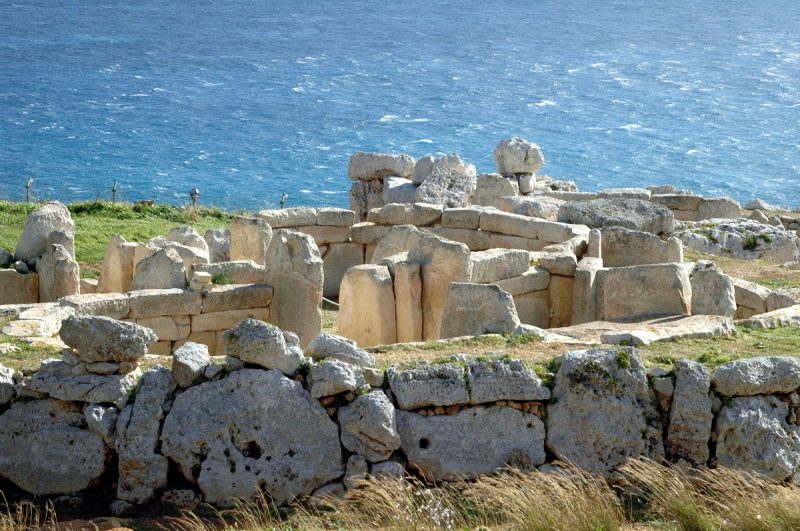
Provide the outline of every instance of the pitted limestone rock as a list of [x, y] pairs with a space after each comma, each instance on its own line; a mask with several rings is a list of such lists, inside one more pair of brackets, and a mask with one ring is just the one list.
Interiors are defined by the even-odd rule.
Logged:
[[140, 504], [151, 500], [158, 489], [162, 489], [167, 486], [168, 460], [158, 452], [161, 423], [164, 416], [163, 406], [176, 387], [169, 369], [159, 367], [145, 373], [134, 402], [123, 409], [118, 418], [116, 447], [119, 460], [119, 479], [117, 487], [117, 499]]
[[716, 435], [717, 440], [716, 455], [720, 465], [730, 468], [755, 472], [777, 481], [783, 481], [793, 476], [800, 465], [800, 428], [787, 422], [790, 405], [773, 396], [734, 397], [728, 404], [723, 406], [717, 416]]
[[638, 199], [596, 199], [587, 201], [578, 201], [566, 203], [559, 208], [558, 221], [569, 223], [586, 225], [592, 228], [601, 228], [613, 226], [619, 226], [632, 230], [648, 232], [655, 234], [668, 233], [672, 232], [674, 220], [672, 212], [667, 208], [661, 205]]
[[358, 366], [337, 360], [333, 359], [312, 366], [309, 375], [309, 381], [311, 385], [311, 395], [314, 399], [349, 391], [354, 391], [365, 384], [362, 368]]
[[587, 471], [606, 473], [623, 464], [626, 459], [643, 455], [652, 457], [663, 455], [660, 426], [647, 382], [645, 371], [638, 353], [635, 349], [620, 348], [568, 352], [557, 359], [560, 363], [553, 391], [554, 404], [548, 406], [547, 429], [547, 445], [557, 458], [570, 462]]
[[507, 407], [491, 406], [464, 409], [455, 415], [441, 415], [425, 417], [415, 413], [397, 411], [397, 424], [402, 443], [401, 447], [408, 458], [409, 467], [416, 470], [428, 480], [457, 480], [492, 473], [511, 463], [513, 454], [519, 453], [535, 466], [545, 462], [544, 442], [545, 436], [545, 425], [538, 416]]
[[465, 377], [465, 369], [460, 363], [452, 362], [440, 364], [424, 364], [418, 367], [407, 369], [389, 368], [388, 373], [389, 385], [400, 408], [406, 410], [411, 410], [431, 405], [436, 406], [445, 406], [468, 403], [469, 397]]
[[684, 459], [694, 464], [705, 465], [709, 458], [709, 443], [713, 418], [712, 403], [709, 393], [711, 380], [708, 369], [698, 362], [687, 360], [678, 360], [675, 364], [675, 386], [672, 398], [666, 448], [668, 456], [675, 460]]
[[99, 435], [110, 448], [116, 448], [116, 426], [119, 415], [119, 409], [114, 406], [105, 406], [101, 404], [88, 404], [84, 411], [84, 416], [89, 430]]
[[469, 364], [467, 372], [471, 405], [501, 400], [524, 401], [546, 400], [550, 398], [551, 392], [541, 381], [537, 375], [520, 360], [497, 359], [489, 361], [474, 361]]
[[512, 138], [501, 141], [496, 147], [494, 151], [494, 159], [498, 173], [505, 176], [522, 175], [528, 175], [533, 174], [543, 166], [544, 160], [541, 150], [539, 146], [521, 138]]
[[760, 357], [734, 361], [722, 365], [714, 372], [711, 381], [716, 392], [724, 396], [739, 396], [762, 395], [777, 393], [791, 393], [800, 387], [800, 359], [792, 357]]
[[323, 333], [310, 342], [306, 350], [306, 354], [315, 360], [322, 360], [326, 358], [331, 358], [363, 367], [369, 367], [374, 366], [376, 362], [374, 357], [363, 349], [358, 348], [355, 342], [346, 338], [326, 333]]
[[203, 377], [205, 370], [211, 362], [207, 345], [191, 342], [187, 342], [173, 352], [172, 374], [177, 384], [182, 388], [188, 388]]
[[252, 498], [261, 488], [278, 507], [300, 496], [308, 494], [344, 473], [337, 425], [328, 416], [323, 407], [304, 390], [300, 384], [285, 377], [277, 370], [242, 369], [223, 379], [194, 386], [176, 397], [162, 429], [162, 454], [174, 460], [187, 480], [198, 484], [207, 502], [219, 504], [229, 503], [236, 498]]
[[55, 400], [36, 400], [27, 402], [17, 402], [0, 417], [0, 474], [31, 494], [38, 495], [75, 493], [85, 489], [101, 476], [105, 470], [109, 453], [108, 448], [100, 436], [86, 429], [87, 425], [81, 407], [76, 404]]
[[412, 175], [416, 161], [413, 157], [404, 154], [376, 153], [357, 152], [352, 155], [349, 161], [348, 172], [350, 179], [355, 180], [379, 180], [391, 176], [395, 176], [407, 178]]
[[442, 338], [483, 335], [489, 333], [511, 333], [519, 327], [520, 322], [512, 296], [496, 285], [459, 282], [451, 282], [447, 288], [444, 307], [442, 313], [441, 330], [440, 334]]
[[76, 350], [81, 361], [88, 363], [108, 361], [123, 362], [132, 362], [141, 359], [147, 352], [148, 345], [155, 343], [158, 339], [153, 331], [140, 325], [118, 321], [104, 316], [71, 316], [63, 322], [60, 333], [61, 340], [69, 346]]
[[62, 400], [92, 403], [108, 403], [123, 407], [137, 387], [142, 374], [138, 368], [126, 374], [115, 374], [105, 375], [75, 372], [74, 367], [66, 364], [59, 360], [45, 360], [37, 372], [28, 380], [23, 383], [23, 388], [27, 391], [38, 393]]
[[735, 288], [732, 278], [726, 275], [714, 264], [708, 261], [698, 261], [690, 273], [692, 296], [691, 302], [693, 315], [721, 315], [733, 318], [736, 312], [736, 303]]
[[0, 407], [6, 405], [14, 399], [16, 393], [15, 388], [16, 384], [22, 380], [22, 374], [13, 369], [0, 365]]
[[286, 375], [294, 374], [305, 359], [299, 349], [290, 349], [287, 345], [282, 332], [277, 326], [254, 319], [247, 319], [225, 333], [225, 355], [237, 358], [244, 362], [259, 365], [268, 369], [278, 369]]
[[357, 397], [352, 403], [338, 410], [338, 420], [341, 430], [341, 442], [346, 449], [364, 456], [369, 462], [378, 462], [388, 459], [393, 452], [400, 447], [400, 439], [396, 429], [395, 409], [384, 393], [380, 389]]

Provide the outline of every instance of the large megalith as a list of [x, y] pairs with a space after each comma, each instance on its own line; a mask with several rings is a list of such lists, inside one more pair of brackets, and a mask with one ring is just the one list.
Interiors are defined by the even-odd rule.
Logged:
[[512, 333], [520, 324], [513, 297], [498, 286], [490, 284], [482, 284], [453, 282], [448, 286], [442, 316], [441, 337], [445, 338], [465, 336], [475, 336], [493, 333]]
[[50, 244], [48, 249], [36, 263], [36, 269], [39, 276], [39, 302], [53, 302], [62, 297], [78, 294], [80, 290], [80, 271], [79, 264], [61, 244]]
[[47, 251], [48, 239], [51, 233], [57, 231], [70, 232], [74, 234], [75, 225], [66, 206], [58, 202], [51, 202], [31, 212], [26, 219], [23, 232], [18, 241], [15, 252], [16, 260], [30, 262], [41, 256]]

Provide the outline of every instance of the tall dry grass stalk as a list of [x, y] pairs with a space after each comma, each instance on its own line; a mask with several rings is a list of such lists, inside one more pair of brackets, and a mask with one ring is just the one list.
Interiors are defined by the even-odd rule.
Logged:
[[43, 508], [29, 502], [20, 502], [9, 505], [4, 495], [0, 491], [0, 531], [55, 530], [57, 526], [56, 514], [51, 503], [48, 502]]

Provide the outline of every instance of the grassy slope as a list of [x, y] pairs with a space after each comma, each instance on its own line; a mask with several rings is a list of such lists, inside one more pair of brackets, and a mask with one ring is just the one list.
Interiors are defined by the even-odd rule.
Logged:
[[[129, 241], [144, 241], [159, 235], [166, 235], [172, 227], [191, 225], [202, 235], [208, 228], [228, 228], [231, 214], [218, 209], [201, 207], [194, 209], [190, 207], [184, 208], [162, 205], [137, 207], [126, 203], [113, 203], [99, 201], [73, 203], [68, 206], [76, 226], [76, 257], [81, 266], [82, 277], [97, 277], [99, 273], [99, 266], [108, 242], [113, 235], [120, 234]], [[0, 201], [0, 247], [13, 251], [22, 232], [26, 216], [39, 205], [35, 204], [15, 203]]]
[[709, 260], [715, 263], [728, 275], [760, 284], [770, 289], [787, 288], [800, 288], [800, 271], [794, 271], [784, 268], [779, 264], [770, 263], [763, 260], [747, 260], [724, 256], [706, 254], [684, 248], [685, 261]]

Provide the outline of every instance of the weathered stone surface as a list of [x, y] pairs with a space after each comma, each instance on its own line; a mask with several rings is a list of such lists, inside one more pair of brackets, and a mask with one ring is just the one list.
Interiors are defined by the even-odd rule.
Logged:
[[81, 361], [88, 362], [115, 361], [119, 362], [136, 361], [146, 354], [148, 345], [158, 340], [157, 336], [149, 329], [132, 323], [126, 323], [102, 316], [71, 316], [63, 322], [60, 333], [62, 341], [76, 350]]
[[539, 328], [550, 328], [550, 295], [548, 290], [535, 291], [514, 296], [514, 302], [520, 321], [524, 324], [535, 326]]
[[265, 265], [265, 255], [273, 236], [272, 228], [265, 220], [258, 217], [235, 216], [231, 219], [230, 236], [230, 261], [250, 260], [259, 265]]
[[619, 348], [570, 352], [559, 357], [560, 364], [553, 393], [554, 404], [548, 406], [547, 429], [547, 447], [557, 458], [570, 462], [587, 471], [606, 473], [623, 464], [626, 459], [643, 455], [653, 457], [664, 454], [661, 445], [661, 429], [650, 396], [645, 371], [638, 353], [634, 349]]
[[483, 231], [468, 229], [445, 228], [439, 227], [429, 227], [424, 229], [442, 238], [456, 242], [463, 243], [472, 251], [484, 251], [490, 248], [491, 244], [491, 233]]
[[282, 229], [275, 232], [266, 253], [266, 266], [265, 283], [272, 286], [274, 290], [270, 310], [270, 321], [282, 329], [294, 332], [298, 335], [302, 347], [319, 335], [321, 328], [321, 315], [319, 307], [321, 305], [324, 282], [323, 262], [316, 245], [310, 236], [292, 230]]
[[380, 208], [371, 210], [366, 221], [382, 225], [409, 225], [420, 226], [431, 225], [437, 222], [441, 219], [443, 209], [441, 205], [420, 203], [406, 204], [389, 203]]
[[163, 406], [176, 387], [169, 369], [159, 367], [144, 373], [134, 402], [121, 411], [117, 424], [117, 437], [116, 448], [119, 460], [119, 479], [117, 487], [117, 498], [129, 502], [141, 504], [151, 500], [157, 491], [167, 486], [168, 460], [158, 452], [160, 444], [161, 422], [164, 416]]
[[676, 238], [670, 238], [666, 241], [651, 233], [631, 230], [621, 227], [607, 227], [602, 230], [602, 255], [604, 267], [621, 267], [650, 264], [667, 263], [679, 263], [683, 261], [683, 250], [681, 241]]
[[62, 400], [92, 403], [107, 403], [122, 407], [126, 404], [130, 396], [136, 388], [142, 373], [138, 368], [126, 374], [118, 374], [104, 375], [85, 373], [74, 374], [73, 367], [58, 360], [46, 360], [32, 377], [24, 383], [24, 390], [39, 393]]
[[108, 449], [101, 437], [87, 430], [82, 408], [75, 404], [54, 400], [36, 400], [27, 402], [17, 402], [0, 417], [0, 474], [31, 494], [38, 495], [75, 493], [84, 490], [102, 475], [106, 468]]
[[445, 208], [442, 213], [441, 226], [445, 228], [468, 229], [478, 229], [480, 225], [480, 219], [483, 212], [487, 211], [487, 207], [469, 206], [458, 208]]
[[287, 375], [291, 375], [295, 373], [304, 360], [302, 353], [292, 349], [286, 344], [282, 331], [277, 326], [254, 319], [247, 319], [225, 333], [225, 355], [238, 358], [247, 363], [253, 363], [269, 369], [277, 369]]
[[16, 320], [11, 321], [3, 327], [2, 332], [7, 335], [14, 337], [39, 338], [49, 338], [57, 334], [66, 318], [74, 314], [74, 308], [61, 307], [56, 303], [43, 303], [33, 305], [19, 313]]
[[110, 240], [105, 251], [101, 268], [101, 276], [98, 285], [98, 293], [123, 293], [130, 291], [133, 278], [134, 264], [134, 256], [139, 244], [127, 241], [120, 235], [114, 235]]
[[698, 219], [701, 220], [723, 218], [737, 218], [741, 216], [742, 212], [739, 203], [729, 197], [721, 197], [717, 198], [705, 198], [700, 201], [698, 207]]
[[543, 254], [538, 258], [539, 265], [553, 275], [574, 276], [578, 265], [576, 255], [566, 250], [561, 252]]
[[384, 204], [397, 203], [414, 203], [416, 192], [416, 185], [409, 179], [397, 177], [386, 177], [383, 182], [383, 196]]
[[792, 357], [759, 357], [733, 361], [722, 365], [714, 372], [711, 380], [716, 392], [725, 396], [737, 396], [764, 395], [778, 393], [791, 393], [800, 387], [800, 359]]
[[209, 247], [206, 241], [194, 228], [187, 226], [183, 227], [175, 227], [171, 229], [166, 237], [168, 241], [176, 242], [182, 245], [198, 249], [202, 251], [207, 257], [210, 253]]
[[134, 269], [133, 281], [131, 285], [131, 290], [180, 288], [186, 287], [186, 270], [183, 259], [175, 249], [169, 248], [159, 250], [153, 255], [143, 259], [137, 263]]
[[753, 472], [777, 481], [783, 481], [794, 475], [800, 465], [800, 427], [786, 422], [789, 415], [789, 405], [773, 396], [757, 396], [734, 398], [724, 405], [718, 414], [716, 424], [716, 455], [720, 465], [725, 467]]
[[13, 369], [0, 365], [0, 407], [4, 406], [10, 402], [15, 396], [15, 385], [22, 380], [22, 374]]
[[239, 285], [233, 284], [228, 285], [215, 286], [203, 293], [202, 313], [207, 313], [238, 309], [261, 308], [270, 306], [273, 294], [273, 287], [265, 284], [253, 284]]
[[395, 176], [408, 178], [412, 175], [416, 161], [413, 157], [403, 154], [357, 152], [352, 155], [349, 161], [348, 168], [348, 174], [351, 180], [370, 180], [383, 179], [390, 176]]
[[603, 199], [629, 199], [650, 200], [651, 196], [651, 192], [649, 190], [642, 188], [612, 188], [610, 189], [605, 189], [598, 192], [598, 198]]
[[306, 354], [315, 360], [322, 360], [326, 358], [331, 358], [335, 359], [363, 367], [369, 367], [375, 365], [376, 362], [374, 357], [364, 350], [357, 347], [355, 342], [346, 338], [326, 333], [323, 333], [309, 343], [306, 349]]
[[467, 175], [473, 178], [478, 176], [474, 165], [465, 163], [457, 154], [452, 154], [441, 157], [428, 156], [420, 158], [415, 165], [411, 179], [415, 185], [420, 185], [426, 180], [435, 175], [451, 174]]
[[521, 138], [512, 138], [501, 141], [496, 147], [494, 151], [494, 158], [497, 170], [500, 174], [507, 177], [517, 175], [532, 175], [544, 165], [544, 158], [539, 146]]
[[532, 219], [525, 216], [503, 212], [495, 209], [488, 209], [481, 213], [480, 222], [480, 230], [487, 231], [530, 239], [534, 239], [538, 238], [537, 225]]
[[727, 337], [736, 335], [736, 330], [732, 318], [721, 316], [693, 315], [683, 317], [679, 319], [670, 319], [666, 322], [653, 325], [645, 324], [641, 325], [631, 324], [629, 328], [613, 330], [603, 333], [601, 337], [601, 344], [625, 344], [633, 346], [645, 346], [656, 342], [671, 341], [682, 339], [703, 339], [715, 337]]
[[373, 464], [370, 472], [373, 477], [377, 479], [393, 479], [397, 480], [406, 477], [406, 471], [402, 464], [395, 461], [385, 461], [383, 462]]
[[383, 196], [384, 187], [382, 180], [376, 180], [362, 181], [360, 180], [353, 183], [349, 193], [350, 209], [355, 212], [356, 221], [363, 221], [369, 211], [375, 208], [379, 208], [385, 204]]
[[0, 248], [0, 269], [6, 268], [10, 266], [14, 263], [14, 257], [12, 253], [1, 247]]
[[187, 342], [182, 345], [173, 352], [172, 374], [176, 383], [182, 388], [188, 388], [203, 377], [205, 370], [211, 362], [207, 346], [202, 344]]
[[144, 318], [144, 317], [193, 315], [200, 314], [202, 306], [202, 294], [194, 291], [173, 288], [166, 289], [139, 290], [128, 294], [128, 301], [130, 308], [129, 318]]
[[673, 214], [669, 209], [663, 206], [646, 201], [633, 199], [598, 199], [594, 200], [565, 203], [559, 208], [558, 221], [569, 223], [586, 225], [592, 228], [601, 228], [613, 226], [619, 226], [633, 230], [648, 232], [655, 234], [670, 233], [673, 227]]
[[35, 273], [21, 274], [13, 269], [0, 269], [0, 304], [20, 304], [37, 303], [39, 299], [39, 276]]
[[390, 387], [400, 409], [411, 410], [431, 405], [436, 406], [447, 406], [455, 404], [463, 404], [469, 402], [469, 396], [465, 381], [465, 368], [456, 363], [445, 363], [441, 364], [425, 364], [415, 368], [405, 369], [390, 367], [387, 373]]
[[206, 272], [212, 274], [212, 281], [219, 284], [219, 277], [226, 277], [226, 279], [235, 284], [244, 284], [263, 283], [265, 276], [265, 267], [250, 260], [241, 260], [206, 264], [197, 264], [192, 267], [194, 272]]
[[530, 267], [530, 255], [527, 251], [506, 249], [492, 249], [484, 251], [470, 253], [470, 259], [472, 266], [471, 283], [485, 283], [494, 282], [518, 276], [528, 271]]
[[697, 211], [700, 203], [703, 197], [691, 194], [667, 193], [662, 194], [660, 193], [652, 192], [650, 200], [655, 203], [662, 205], [672, 210], [691, 211]]
[[89, 404], [84, 411], [84, 416], [89, 430], [101, 437], [109, 448], [116, 448], [116, 426], [119, 415], [119, 409], [114, 406], [106, 406], [99, 404]]
[[511, 333], [519, 326], [520, 322], [512, 296], [504, 291], [496, 285], [452, 282], [448, 288], [442, 317], [441, 334], [442, 338], [483, 335], [489, 333]]
[[170, 506], [182, 509], [192, 510], [199, 506], [202, 501], [199, 495], [191, 489], [171, 489], [164, 492], [161, 497], [160, 500], [163, 505]]
[[479, 404], [501, 400], [524, 401], [546, 400], [550, 398], [550, 391], [541, 381], [536, 374], [532, 371], [520, 360], [497, 359], [490, 361], [473, 361], [468, 365], [467, 376], [471, 404]]
[[204, 235], [204, 239], [208, 248], [209, 254], [209, 261], [213, 263], [220, 262], [225, 262], [230, 260], [231, 237], [231, 233], [229, 229], [213, 228], [207, 230]]
[[82, 316], [96, 315], [97, 316], [105, 316], [114, 319], [122, 319], [127, 317], [130, 308], [127, 295], [120, 293], [97, 293], [95, 294], [80, 294], [63, 297], [59, 301], [60, 306], [65, 307], [72, 307], [75, 311], [75, 315]]
[[37, 260], [36, 267], [39, 278], [39, 302], [53, 302], [62, 297], [80, 293], [80, 276], [79, 265], [63, 246], [50, 244], [41, 258]]
[[739, 325], [750, 328], [762, 328], [795, 327], [800, 327], [800, 304], [789, 307], [761, 314], [737, 322]]
[[316, 209], [316, 225], [323, 226], [334, 226], [349, 227], [355, 223], [355, 213], [351, 210], [333, 207], [324, 207]]
[[692, 294], [691, 307], [692, 314], [701, 315], [721, 315], [733, 318], [736, 311], [735, 287], [733, 281], [711, 262], [705, 261], [698, 261], [690, 273], [690, 278]]
[[174, 460], [185, 477], [200, 487], [207, 503], [229, 503], [235, 498], [252, 498], [261, 488], [277, 506], [284, 505], [299, 496], [308, 494], [344, 473], [337, 425], [330, 419], [321, 405], [302, 389], [300, 384], [282, 376], [279, 371], [240, 369], [226, 378], [192, 387], [177, 397], [165, 421], [162, 433], [162, 454]]
[[317, 224], [317, 213], [316, 209], [308, 207], [291, 207], [293, 208], [272, 209], [259, 211], [257, 217], [263, 220], [267, 223], [274, 229], [283, 228], [295, 228], [303, 226], [312, 226]]
[[50, 202], [30, 213], [26, 219], [23, 231], [17, 243], [15, 254], [16, 260], [29, 262], [43, 255], [47, 250], [48, 238], [52, 232], [61, 231], [74, 233], [75, 225], [66, 206], [58, 202]]
[[704, 253], [747, 259], [759, 258], [769, 262], [780, 264], [800, 260], [800, 238], [792, 231], [787, 231], [781, 226], [774, 226], [751, 220], [725, 220], [715, 219], [710, 221], [695, 225], [677, 233], [676, 236], [680, 238], [685, 246]]
[[576, 325], [591, 322], [596, 319], [597, 299], [597, 287], [596, 278], [597, 272], [603, 267], [603, 262], [601, 258], [584, 257], [577, 265], [573, 284], [571, 325]]
[[336, 359], [331, 359], [312, 366], [309, 375], [309, 380], [311, 387], [310, 393], [313, 398], [319, 398], [349, 391], [354, 391], [365, 384], [362, 368]]
[[[553, 221], [557, 221], [559, 208], [564, 202], [558, 199], [542, 196], [513, 196], [509, 197], [504, 197], [498, 200], [492, 205], [503, 211], [530, 217]], [[524, 178], [520, 178], [520, 191], [523, 192], [523, 186]]]
[[473, 195], [472, 204], [476, 205], [493, 206], [502, 198], [510, 196], [515, 196], [519, 195], [519, 187], [517, 179], [514, 177], [508, 178], [495, 173], [477, 175], [476, 189]]
[[575, 281], [574, 277], [551, 274], [548, 292], [550, 297], [550, 307], [551, 311], [550, 322], [552, 328], [570, 326], [573, 313], [572, 305], [574, 298], [574, 287]]
[[544, 423], [537, 416], [507, 407], [492, 406], [485, 408], [472, 408], [463, 410], [453, 416], [441, 415], [426, 417], [413, 413], [401, 411], [397, 412], [398, 431], [402, 440], [401, 448], [408, 457], [409, 467], [415, 469], [428, 480], [456, 480], [492, 473], [511, 463], [512, 454], [520, 453], [534, 466], [545, 462], [544, 444], [545, 434]]
[[677, 360], [675, 364], [675, 387], [671, 407], [666, 443], [666, 454], [673, 460], [683, 459], [695, 465], [706, 465], [709, 458], [709, 444], [713, 417], [711, 400], [709, 393], [711, 380], [708, 369], [698, 362], [687, 360]]
[[494, 282], [493, 283], [513, 296], [521, 295], [536, 291], [547, 290], [550, 279], [550, 273], [545, 269], [537, 266], [533, 266], [523, 273], [521, 275]]
[[382, 391], [378, 390], [359, 396], [347, 406], [339, 409], [337, 417], [341, 430], [341, 443], [347, 449], [363, 456], [370, 462], [377, 462], [387, 460], [393, 452], [400, 447], [400, 438], [397, 432], [394, 406]]
[[612, 319], [648, 315], [689, 315], [691, 308], [691, 285], [688, 273], [680, 264], [657, 264], [606, 269], [597, 272], [598, 288], [598, 318]]
[[357, 243], [343, 243], [339, 244], [331, 245], [327, 251], [323, 256], [324, 264], [324, 277], [323, 296], [330, 298], [339, 296], [340, 286], [342, 280], [347, 270], [352, 267], [364, 264], [364, 245]]
[[394, 267], [394, 286], [397, 339], [398, 343], [421, 341], [423, 337], [422, 290], [420, 268], [419, 264], [410, 264], [406, 262], [401, 262]]
[[183, 262], [184, 268], [186, 275], [186, 281], [189, 282], [192, 278], [192, 273], [194, 266], [209, 263], [209, 254], [207, 250], [199, 248], [188, 246], [169, 240], [160, 240], [154, 243], [151, 239], [151, 245], [157, 246], [162, 249], [172, 249], [178, 254]]
[[339, 329], [341, 334], [354, 340], [362, 346], [371, 346], [396, 342], [396, 325], [395, 302], [392, 279], [386, 266], [366, 264], [349, 269], [342, 280], [340, 291], [340, 308], [338, 318]]

